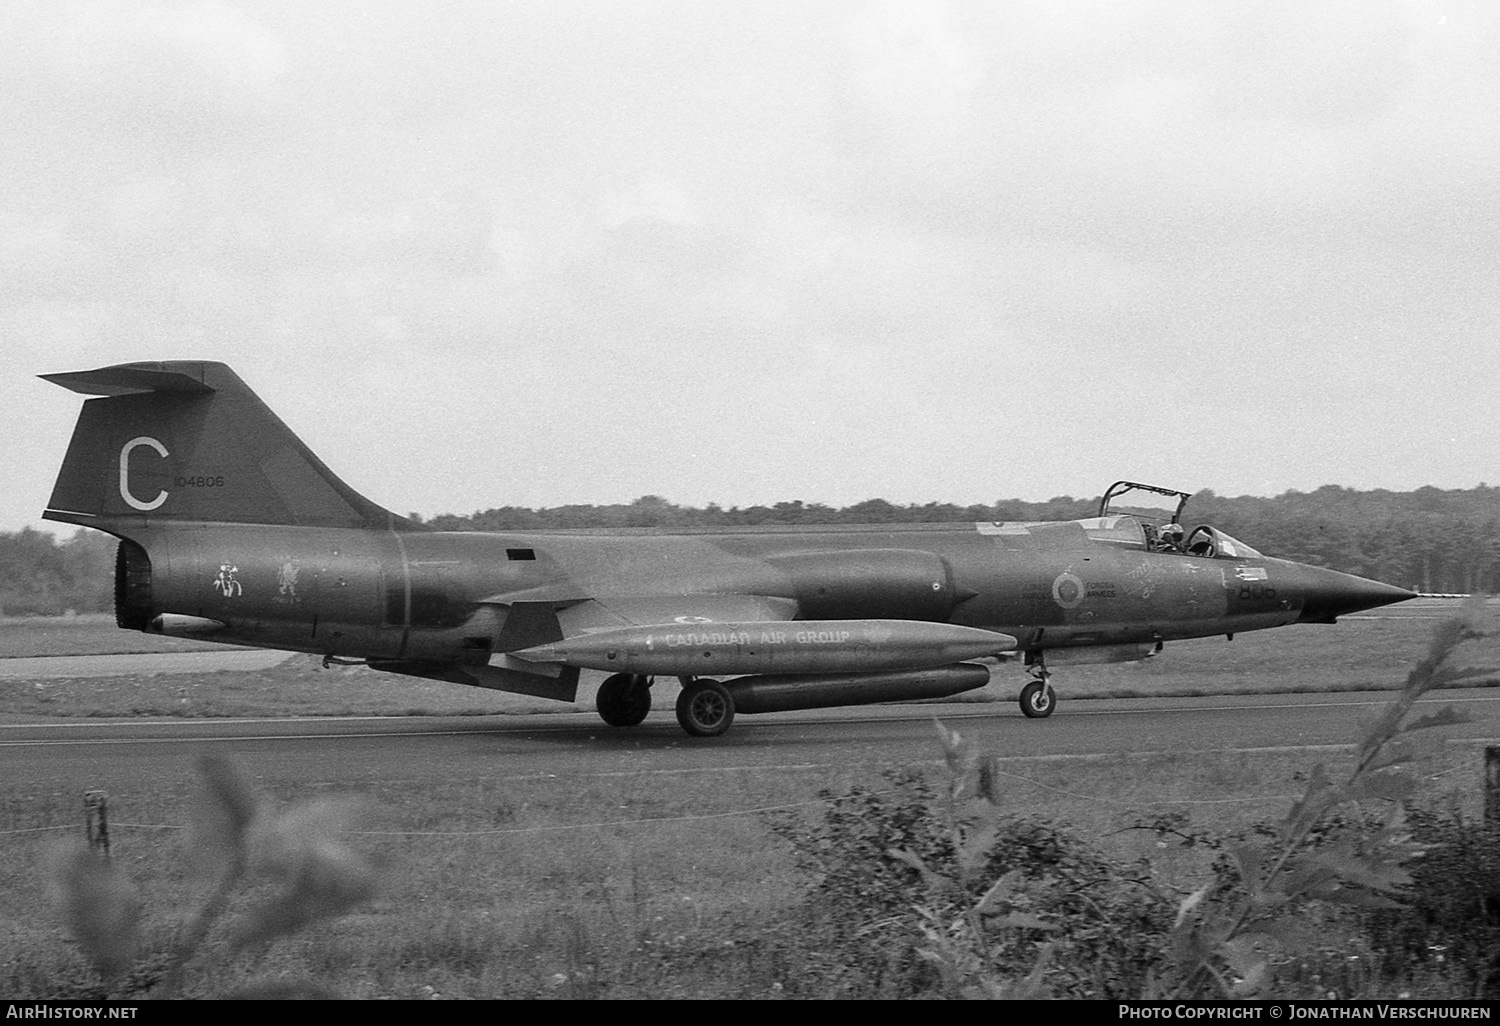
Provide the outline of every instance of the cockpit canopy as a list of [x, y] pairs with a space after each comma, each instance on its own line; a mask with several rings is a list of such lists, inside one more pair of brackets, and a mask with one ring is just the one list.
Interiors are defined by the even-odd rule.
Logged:
[[1127, 515], [1159, 527], [1169, 523], [1180, 523], [1182, 512], [1192, 494], [1151, 485], [1119, 480], [1109, 488], [1102, 497], [1098, 514], [1100, 518], [1116, 515]]
[[1258, 550], [1209, 525], [1200, 525], [1187, 532], [1182, 525], [1182, 515], [1191, 493], [1129, 481], [1119, 481], [1112, 485], [1101, 499], [1098, 520], [1084, 523], [1087, 531], [1091, 523], [1103, 536], [1098, 539], [1141, 545], [1151, 551], [1176, 552], [1206, 558], [1242, 558], [1263, 556]]

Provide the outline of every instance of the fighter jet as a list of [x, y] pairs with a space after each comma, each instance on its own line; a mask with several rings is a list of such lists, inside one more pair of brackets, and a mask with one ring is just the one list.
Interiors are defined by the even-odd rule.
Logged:
[[1105, 492], [1097, 517], [1065, 522], [780, 526], [718, 530], [598, 530], [513, 533], [438, 532], [394, 514], [346, 486], [224, 363], [175, 361], [130, 363], [43, 378], [94, 398], [85, 402], [44, 517], [117, 536], [116, 617], [120, 628], [309, 653], [396, 673], [574, 702], [582, 668], [609, 674], [597, 690], [597, 712], [609, 725], [628, 729], [646, 719], [657, 680], [677, 678], [677, 721], [692, 736], [720, 736], [740, 714], [952, 696], [985, 685], [998, 662], [1012, 658], [1030, 670], [1018, 700], [1026, 717], [1047, 718], [1057, 705], [1050, 668], [1067, 663], [1136, 660], [1159, 652], [1167, 641], [1311, 623], [1415, 597], [1410, 591], [1326, 569], [1269, 557], [1211, 526], [1183, 527], [1186, 492], [1122, 481]]

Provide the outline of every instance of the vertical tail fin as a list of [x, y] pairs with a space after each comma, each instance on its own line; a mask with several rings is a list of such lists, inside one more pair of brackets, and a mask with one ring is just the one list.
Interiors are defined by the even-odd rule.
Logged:
[[85, 402], [44, 518], [125, 533], [124, 527], [171, 520], [415, 530], [416, 525], [381, 508], [347, 486], [315, 456], [227, 365], [215, 362], [173, 361], [123, 364], [88, 371], [43, 375], [44, 379], [95, 398]]

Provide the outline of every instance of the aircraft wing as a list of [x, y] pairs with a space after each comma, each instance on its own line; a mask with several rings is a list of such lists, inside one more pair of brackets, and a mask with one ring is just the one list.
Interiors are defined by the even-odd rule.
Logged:
[[797, 603], [793, 599], [742, 595], [692, 595], [688, 596], [593, 599], [558, 612], [559, 623], [565, 637], [622, 627], [654, 625], [786, 621], [792, 620], [797, 611]]
[[[563, 639], [612, 629], [654, 625], [790, 621], [797, 615], [798, 605], [795, 600], [782, 597], [724, 594], [695, 594], [691, 595], [593, 598], [575, 602], [556, 611], [557, 627]], [[510, 605], [536, 602], [540, 596], [503, 595], [485, 599], [486, 603]]]

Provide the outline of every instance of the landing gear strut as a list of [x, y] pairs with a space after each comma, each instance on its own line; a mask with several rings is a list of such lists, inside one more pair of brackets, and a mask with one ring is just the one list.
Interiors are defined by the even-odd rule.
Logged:
[[1054, 712], [1056, 705], [1056, 695], [1048, 681], [1050, 674], [1038, 655], [1038, 661], [1031, 669], [1034, 679], [1025, 685], [1020, 693], [1019, 704], [1023, 715], [1029, 718], [1046, 718]]
[[676, 714], [679, 724], [688, 734], [696, 736], [716, 736], [724, 733], [733, 721], [735, 713], [733, 696], [719, 681], [700, 678], [685, 681], [676, 703]]
[[638, 725], [645, 719], [651, 708], [651, 678], [620, 673], [610, 676], [600, 685], [596, 698], [596, 707], [601, 717], [608, 725], [618, 727], [629, 727]]

